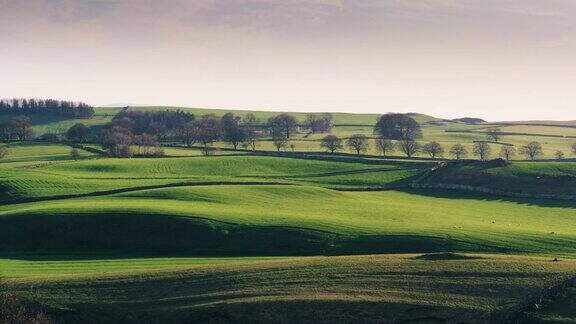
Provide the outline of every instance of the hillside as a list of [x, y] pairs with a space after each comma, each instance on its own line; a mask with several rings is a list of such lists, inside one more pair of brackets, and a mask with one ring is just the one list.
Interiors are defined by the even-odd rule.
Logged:
[[[29, 162], [32, 158], [43, 159], [44, 155], [23, 156], [32, 150], [28, 146], [19, 161], [0, 164], [3, 203], [0, 212], [0, 253], [50, 253], [69, 254], [86, 253], [153, 254], [157, 256], [193, 255], [281, 255], [458, 251], [463, 252], [490, 252], [576, 255], [572, 203], [565, 202], [513, 199], [504, 200], [472, 193], [411, 189], [411, 184], [429, 171], [431, 164], [419, 162], [372, 161], [378, 163], [344, 162], [297, 158], [254, 156], [225, 156], [148, 159], [104, 159], [69, 161], [63, 155], [48, 155], [47, 162]], [[528, 181], [544, 174], [569, 174], [572, 163], [520, 163], [508, 167], [488, 169], [487, 174], [469, 176], [488, 183], [496, 183], [490, 176], [502, 178], [509, 190], [528, 190]], [[524, 214], [522, 224], [515, 221], [517, 213]], [[434, 173], [424, 181], [432, 181], [442, 174]], [[533, 182], [533, 190], [538, 190], [540, 182]], [[553, 187], [564, 189], [568, 195], [572, 187]]]
[[510, 164], [493, 162], [464, 161], [451, 163], [431, 173], [418, 183], [424, 186], [449, 187], [467, 189], [481, 191], [483, 188], [496, 194], [520, 195], [572, 199], [576, 196], [576, 162], [514, 162]]
[[[455, 144], [461, 144], [469, 151], [468, 158], [472, 157], [472, 146], [475, 141], [485, 141], [488, 130], [495, 127], [499, 128], [501, 135], [501, 143], [514, 145], [518, 151], [529, 142], [536, 141], [543, 145], [543, 159], [554, 159], [557, 151], [562, 151], [566, 157], [572, 156], [572, 144], [576, 143], [576, 130], [570, 122], [562, 123], [512, 122], [500, 123], [472, 124], [459, 121], [446, 120], [421, 114], [409, 114], [421, 124], [424, 137], [418, 141], [422, 144], [431, 141], [437, 141], [443, 146], [446, 152]], [[95, 109], [95, 116], [90, 119], [69, 119], [61, 117], [49, 117], [38, 115], [30, 115], [35, 136], [47, 133], [63, 133], [75, 123], [83, 123], [90, 127], [94, 136], [105, 124], [111, 122], [113, 118], [122, 108], [99, 107]], [[330, 133], [345, 139], [354, 134], [363, 134], [371, 138], [366, 154], [373, 155], [379, 155], [375, 147], [373, 126], [378, 118], [379, 114], [365, 114], [333, 113], [335, 126]], [[249, 111], [226, 109], [214, 109], [158, 106], [160, 107], [130, 107], [129, 110], [138, 111], [182, 110], [200, 116], [206, 114], [213, 114], [220, 116], [228, 112], [232, 112], [240, 117], [248, 113], [254, 113], [263, 124], [269, 118], [280, 113], [268, 111]], [[327, 134], [310, 134], [306, 128], [302, 128], [291, 140], [294, 150], [300, 152], [316, 152], [324, 150], [320, 147], [320, 140]], [[268, 151], [276, 150], [270, 138], [264, 136], [257, 145], [257, 149]], [[490, 144], [493, 158], [498, 156], [501, 144]], [[306, 113], [291, 113], [301, 123], [305, 123]], [[231, 147], [228, 143], [216, 142], [214, 147], [226, 149]], [[11, 115], [0, 115], [0, 122], [15, 116]], [[394, 157], [401, 157], [403, 153], [397, 151], [390, 153]], [[426, 153], [420, 152], [415, 156], [423, 158], [427, 157]], [[516, 154], [513, 159], [522, 160], [523, 156]], [[353, 152], [346, 147], [342, 151], [349, 153]], [[450, 157], [448, 153], [444, 153], [444, 157]]]
[[[305, 122], [306, 116], [309, 112], [292, 112], [274, 111], [252, 110], [241, 110], [214, 108], [172, 107], [168, 106], [144, 106], [140, 107], [130, 107], [129, 110], [146, 111], [177, 110], [181, 110], [192, 113], [196, 115], [213, 114], [217, 116], [221, 116], [227, 113], [233, 113], [239, 116], [244, 116], [249, 113], [253, 114], [263, 122], [266, 122], [269, 118], [282, 113], [286, 113], [294, 116], [301, 123]], [[381, 114], [346, 113], [345, 113], [330, 112], [334, 118], [334, 124], [342, 126], [370, 126], [374, 125], [377, 119]], [[440, 119], [423, 114], [412, 113], [411, 116], [421, 123], [436, 121], [442, 121]]]
[[[136, 272], [130, 273], [120, 267], [129, 260], [104, 260], [109, 272], [100, 272], [94, 262], [76, 261], [49, 262], [43, 261], [23, 263], [29, 268], [52, 267], [45, 280], [37, 281], [31, 276], [20, 277], [18, 286], [19, 292], [36, 300], [48, 302], [49, 313], [56, 319], [68, 324], [87, 321], [137, 323], [149, 321], [179, 323], [202, 322], [232, 323], [237, 322], [303, 322], [342, 323], [356, 321], [360, 313], [364, 322], [430, 322], [447, 322], [464, 321], [468, 323], [504, 322], [517, 316], [516, 305], [531, 301], [545, 289], [568, 278], [576, 265], [572, 260], [553, 262], [540, 258], [442, 254], [444, 255], [394, 255], [296, 258], [271, 260], [255, 259], [202, 261], [207, 263], [174, 264], [173, 270], [163, 270], [150, 261], [145, 261]], [[164, 265], [175, 261], [165, 259]], [[56, 268], [60, 270], [56, 276], [53, 272]]]
[[[576, 249], [575, 161], [499, 162], [466, 161], [435, 169], [440, 160], [406, 158], [319, 152], [318, 141], [322, 134], [309, 135], [297, 134], [298, 151], [266, 152], [270, 141], [265, 138], [257, 151], [233, 150], [225, 143], [215, 144], [224, 149], [206, 157], [198, 147], [166, 146], [164, 158], [110, 158], [100, 155], [98, 150], [80, 150], [78, 162], [71, 159], [70, 146], [63, 143], [9, 142], [9, 155], [0, 161], [0, 275], [18, 295], [58, 320], [71, 323], [84, 321], [123, 322], [171, 321], [178, 322], [211, 320], [221, 322], [247, 321], [268, 322], [286, 318], [297, 322], [310, 317], [327, 322], [346, 322], [361, 311], [367, 319], [420, 321], [465, 319], [471, 322], [516, 318], [549, 290], [574, 276]], [[434, 121], [423, 124], [424, 140], [465, 141], [484, 136], [482, 126]], [[572, 316], [570, 293], [546, 312], [526, 315], [539, 319]], [[332, 132], [344, 137], [357, 132], [369, 133], [371, 126], [337, 126]], [[528, 140], [527, 135], [505, 135], [504, 139]], [[446, 132], [464, 127], [467, 132]]]

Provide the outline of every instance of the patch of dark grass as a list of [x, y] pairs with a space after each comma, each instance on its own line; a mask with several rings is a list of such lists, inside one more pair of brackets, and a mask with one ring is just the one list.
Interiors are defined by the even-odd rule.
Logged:
[[481, 259], [481, 257], [475, 256], [465, 255], [456, 253], [448, 252], [441, 252], [439, 253], [432, 253], [424, 254], [414, 257], [414, 259], [419, 260], [439, 261], [446, 260], [468, 260]]

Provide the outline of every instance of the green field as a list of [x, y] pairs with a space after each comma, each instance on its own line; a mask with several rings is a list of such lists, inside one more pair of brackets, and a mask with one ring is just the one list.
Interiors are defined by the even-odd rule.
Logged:
[[[72, 277], [53, 277], [49, 271], [46, 279], [35, 279], [32, 274], [19, 279], [18, 291], [32, 300], [43, 301], [52, 314], [59, 314], [58, 319], [70, 323], [89, 321], [117, 321], [132, 323], [147, 322], [152, 318], [159, 322], [223, 322], [272, 321], [307, 322], [313, 319], [318, 322], [355, 322], [360, 314], [365, 322], [436, 321], [456, 321], [472, 323], [502, 322], [513, 314], [515, 305], [530, 296], [570, 276], [576, 264], [572, 261], [552, 262], [548, 259], [483, 255], [452, 255], [392, 255], [341, 257], [319, 257], [271, 260], [245, 260], [232, 263], [218, 260], [211, 264], [177, 262], [173, 270], [158, 270], [154, 264], [148, 263], [149, 271], [145, 273], [100, 273], [98, 266], [87, 264], [95, 273], [89, 274], [80, 270]], [[140, 270], [146, 261], [133, 263]], [[125, 261], [111, 262], [110, 268]]]
[[[550, 322], [575, 319], [573, 287], [567, 289], [558, 297], [552, 295], [541, 310], [522, 314], [516, 307], [550, 288], [576, 275], [576, 162], [514, 162], [510, 164], [467, 162], [434, 169], [438, 161], [319, 154], [318, 142], [323, 135], [302, 133], [294, 141], [297, 152], [276, 156], [271, 153], [223, 150], [205, 158], [197, 148], [165, 147], [166, 158], [114, 159], [81, 150], [81, 160], [72, 162], [69, 145], [35, 142], [9, 144], [10, 155], [0, 161], [0, 277], [9, 282], [16, 293], [61, 322], [191, 322], [284, 321], [353, 322], [361, 315], [367, 322], [456, 322], [494, 322], [523, 315], [527, 321]], [[424, 141], [437, 140], [446, 146], [461, 142], [471, 147], [473, 141], [483, 139], [482, 126], [448, 122], [418, 114], [424, 128]], [[519, 145], [535, 138], [541, 138], [548, 156], [561, 146], [567, 151], [572, 139], [549, 135], [569, 134], [570, 127], [503, 125], [505, 132], [536, 133], [540, 135], [504, 135], [503, 141]], [[360, 132], [371, 136], [374, 115], [335, 114], [335, 134], [344, 137]], [[119, 110], [100, 108], [92, 126], [99, 127]], [[63, 124], [71, 121], [57, 120], [36, 124], [34, 129]], [[258, 149], [272, 150], [271, 142], [264, 140]], [[263, 120], [273, 113], [259, 113]], [[209, 112], [196, 109], [195, 114]]]

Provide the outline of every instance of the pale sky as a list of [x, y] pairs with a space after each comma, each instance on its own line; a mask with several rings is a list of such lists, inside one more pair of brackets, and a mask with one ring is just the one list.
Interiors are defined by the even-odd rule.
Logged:
[[576, 0], [186, 0], [0, 0], [0, 98], [28, 97], [82, 100], [94, 105], [125, 103], [288, 111], [399, 112], [419, 112], [445, 118], [469, 116], [491, 120], [576, 119]]

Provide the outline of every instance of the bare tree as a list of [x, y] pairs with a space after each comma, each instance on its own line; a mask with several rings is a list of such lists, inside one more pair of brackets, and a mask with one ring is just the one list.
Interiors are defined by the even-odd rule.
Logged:
[[510, 145], [503, 145], [504, 146], [501, 146], [500, 152], [499, 154], [501, 158], [507, 161], [511, 160], [513, 156], [514, 156], [516, 152], [516, 148], [514, 146]]
[[272, 132], [283, 131], [286, 139], [290, 139], [290, 136], [298, 130], [298, 124], [296, 120], [292, 115], [286, 114], [280, 114], [269, 119], [269, 128], [277, 130], [272, 130]]
[[402, 152], [409, 158], [410, 158], [414, 155], [420, 151], [420, 145], [415, 141], [411, 139], [405, 139], [398, 142], [399, 147]]
[[10, 139], [25, 140], [30, 139], [33, 135], [32, 125], [30, 120], [31, 119], [25, 116], [17, 116], [12, 118], [6, 122], [0, 124], [0, 140], [12, 140]]
[[381, 153], [384, 157], [391, 153], [395, 150], [395, 145], [393, 141], [385, 138], [379, 137], [376, 140], [376, 147], [377, 151]]
[[363, 152], [367, 151], [369, 145], [368, 141], [368, 137], [362, 134], [354, 134], [347, 139], [346, 144], [348, 147], [355, 151], [356, 151], [357, 155], [359, 155]]
[[133, 142], [133, 134], [128, 130], [120, 126], [113, 126], [104, 129], [101, 133], [100, 137], [102, 147], [105, 149], [110, 156], [119, 157], [130, 157], [132, 154], [130, 146]]
[[288, 145], [289, 140], [286, 136], [284, 132], [280, 130], [278, 130], [272, 133], [272, 140], [274, 145], [278, 152], [284, 148]]
[[158, 141], [157, 141], [155, 136], [150, 134], [145, 133], [143, 134], [134, 136], [133, 140], [133, 144], [137, 146], [137, 151], [135, 152], [139, 155], [146, 155], [144, 156], [150, 155], [152, 148], [159, 145]]
[[542, 145], [538, 142], [533, 141], [522, 147], [521, 152], [526, 158], [531, 160], [533, 161], [539, 157], [543, 155]]
[[181, 137], [187, 147], [191, 147], [198, 139], [200, 134], [200, 129], [198, 124], [196, 121], [192, 120], [187, 122], [182, 125], [181, 130]]
[[491, 147], [485, 142], [475, 142], [473, 148], [473, 154], [479, 157], [480, 160], [484, 161], [488, 160], [491, 154]]
[[202, 143], [203, 147], [203, 151], [204, 155], [209, 155], [211, 150], [212, 150], [210, 146], [215, 142], [222, 138], [222, 124], [220, 119], [213, 115], [205, 115], [197, 121], [199, 129], [198, 142]]
[[77, 123], [71, 127], [67, 130], [67, 136], [69, 140], [75, 142], [82, 143], [87, 141], [90, 135], [90, 128], [81, 123]]
[[378, 134], [379, 137], [397, 140], [414, 140], [422, 137], [422, 132], [419, 124], [411, 117], [405, 114], [391, 113], [380, 116], [374, 128], [374, 133]]
[[432, 159], [436, 159], [435, 158], [440, 156], [444, 153], [444, 149], [438, 142], [434, 141], [424, 144], [422, 148], [422, 149], [425, 153], [429, 154]]
[[333, 121], [332, 123], [333, 118], [332, 114], [328, 113], [321, 114], [308, 114], [306, 117], [306, 124], [309, 128], [312, 133], [325, 133], [330, 132], [333, 126]]
[[462, 145], [460, 144], [456, 144], [452, 146], [450, 150], [450, 155], [454, 157], [457, 160], [459, 160], [467, 156], [468, 152], [466, 148]]
[[242, 122], [242, 126], [245, 133], [245, 137], [243, 143], [242, 141], [242, 146], [247, 150], [249, 146], [255, 152], [257, 144], [259, 138], [259, 134], [257, 130], [257, 126], [259, 122], [256, 116], [252, 113], [248, 113], [243, 117]]
[[565, 157], [565, 155], [563, 151], [558, 150], [558, 151], [555, 152], [555, 159], [558, 160], [563, 160]]
[[230, 112], [221, 117], [221, 122], [223, 130], [223, 139], [231, 144], [235, 150], [237, 149], [239, 144], [245, 140], [247, 135], [245, 128], [241, 124], [241, 118], [234, 115], [234, 114]]
[[335, 135], [328, 135], [321, 139], [321, 141], [320, 146], [325, 149], [331, 153], [333, 153], [339, 150], [343, 149], [342, 140], [338, 137]]
[[71, 158], [75, 161], [79, 160], [80, 158], [80, 153], [78, 149], [79, 148], [72, 148], [70, 154], [71, 154]]
[[494, 127], [496, 128], [490, 128], [487, 133], [486, 138], [487, 136], [488, 141], [497, 142], [499, 142], [501, 137], [501, 130], [502, 129]]

